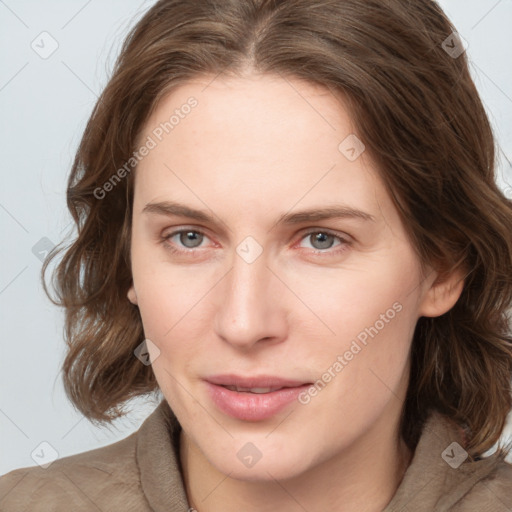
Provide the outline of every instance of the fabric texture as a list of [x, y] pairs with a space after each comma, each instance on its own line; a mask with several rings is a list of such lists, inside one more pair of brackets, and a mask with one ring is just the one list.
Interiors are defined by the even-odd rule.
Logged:
[[[192, 512], [186, 494], [179, 461], [179, 442], [180, 424], [164, 399], [138, 430], [122, 440], [107, 446], [59, 459], [45, 469], [38, 466], [16, 469], [0, 477], [0, 512], [80, 512], [84, 511], [121, 512], [133, 511], [144, 512]], [[393, 498], [383, 512], [430, 512], [434, 511], [471, 512], [512, 512], [512, 466], [494, 455], [474, 462], [467, 460], [459, 465], [461, 449], [451, 443], [462, 443], [462, 432], [437, 413], [432, 413], [425, 424], [412, 460]]]

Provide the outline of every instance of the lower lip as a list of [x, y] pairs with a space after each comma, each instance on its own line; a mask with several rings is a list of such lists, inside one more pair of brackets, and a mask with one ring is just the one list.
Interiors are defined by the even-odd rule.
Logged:
[[296, 387], [285, 388], [267, 393], [261, 393], [239, 392], [230, 390], [222, 386], [211, 383], [206, 381], [209, 394], [215, 404], [226, 414], [238, 419], [248, 421], [259, 421], [272, 417], [298, 398], [298, 394], [311, 387], [311, 383]]

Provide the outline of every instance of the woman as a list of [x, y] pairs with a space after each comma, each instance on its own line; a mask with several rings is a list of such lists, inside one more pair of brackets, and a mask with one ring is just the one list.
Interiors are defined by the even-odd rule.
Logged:
[[512, 506], [512, 468], [504, 459], [509, 449], [500, 445], [492, 455], [485, 454], [498, 442], [511, 406], [512, 341], [507, 313], [512, 301], [512, 206], [495, 183], [493, 133], [470, 75], [462, 41], [434, 1], [290, 0], [160, 0], [129, 34], [112, 76], [87, 125], [69, 180], [68, 205], [78, 227], [78, 237], [65, 252], [55, 275], [59, 303], [66, 309], [68, 352], [63, 368], [66, 392], [79, 411], [100, 425], [122, 415], [120, 406], [132, 397], [156, 391], [164, 396], [160, 405], [135, 434], [109, 446], [57, 460], [47, 468], [21, 468], [0, 478], [2, 510], [294, 511], [509, 510]]

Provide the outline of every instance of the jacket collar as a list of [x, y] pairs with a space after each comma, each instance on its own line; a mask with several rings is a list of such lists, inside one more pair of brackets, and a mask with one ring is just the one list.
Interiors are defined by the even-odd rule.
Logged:
[[432, 411], [424, 424], [421, 435], [410, 464], [394, 496], [383, 512], [393, 512], [403, 510], [413, 510], [417, 512], [430, 512], [434, 510], [448, 510], [465, 495], [480, 480], [490, 473], [499, 460], [493, 456], [483, 459], [471, 460], [463, 448], [464, 431], [439, 412]]
[[[446, 510], [464, 496], [473, 485], [491, 471], [497, 461], [493, 456], [455, 467], [461, 447], [463, 435], [460, 429], [439, 413], [432, 412], [425, 423], [411, 462], [394, 496], [383, 512], [391, 512], [403, 510], [415, 510], [415, 512], [430, 512], [434, 510]], [[142, 489], [152, 509], [156, 512], [167, 512], [172, 505], [172, 510], [187, 512], [190, 506], [187, 499], [179, 457], [179, 435], [182, 427], [164, 398], [156, 409], [141, 426], [137, 435], [136, 454]], [[458, 443], [459, 447], [451, 444]]]
[[155, 410], [140, 427], [137, 437], [136, 456], [139, 469], [142, 489], [151, 508], [156, 512], [180, 511], [187, 512], [189, 508], [179, 458], [179, 435], [181, 427], [176, 417], [164, 398]]

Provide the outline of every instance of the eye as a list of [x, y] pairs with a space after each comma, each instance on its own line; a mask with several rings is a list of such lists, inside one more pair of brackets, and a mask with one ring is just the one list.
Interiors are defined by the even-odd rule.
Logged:
[[[306, 233], [301, 240], [309, 240], [313, 249], [318, 252], [326, 252], [327, 249], [332, 249], [334, 246], [339, 248], [328, 253], [335, 253], [346, 249], [350, 242], [342, 237], [327, 230], [321, 230], [317, 229], [317, 230]], [[303, 247], [305, 246], [301, 245], [299, 246]]]
[[[315, 230], [311, 230], [303, 235], [299, 244], [300, 248], [309, 248], [303, 245], [304, 241], [310, 240], [310, 247], [315, 254], [319, 254], [326, 253], [326, 255], [332, 255], [344, 251], [350, 245], [350, 241], [328, 230], [318, 228]], [[177, 230], [162, 236], [162, 243], [171, 251], [177, 253], [188, 253], [193, 254], [195, 249], [200, 249], [203, 241], [209, 238], [203, 232], [195, 229], [188, 228]]]
[[[207, 238], [205, 234], [200, 231], [192, 229], [183, 229], [164, 235], [163, 237], [163, 241], [171, 250], [179, 252], [185, 252], [189, 249], [195, 249], [200, 247], [202, 241]], [[180, 246], [186, 248], [181, 250]]]

